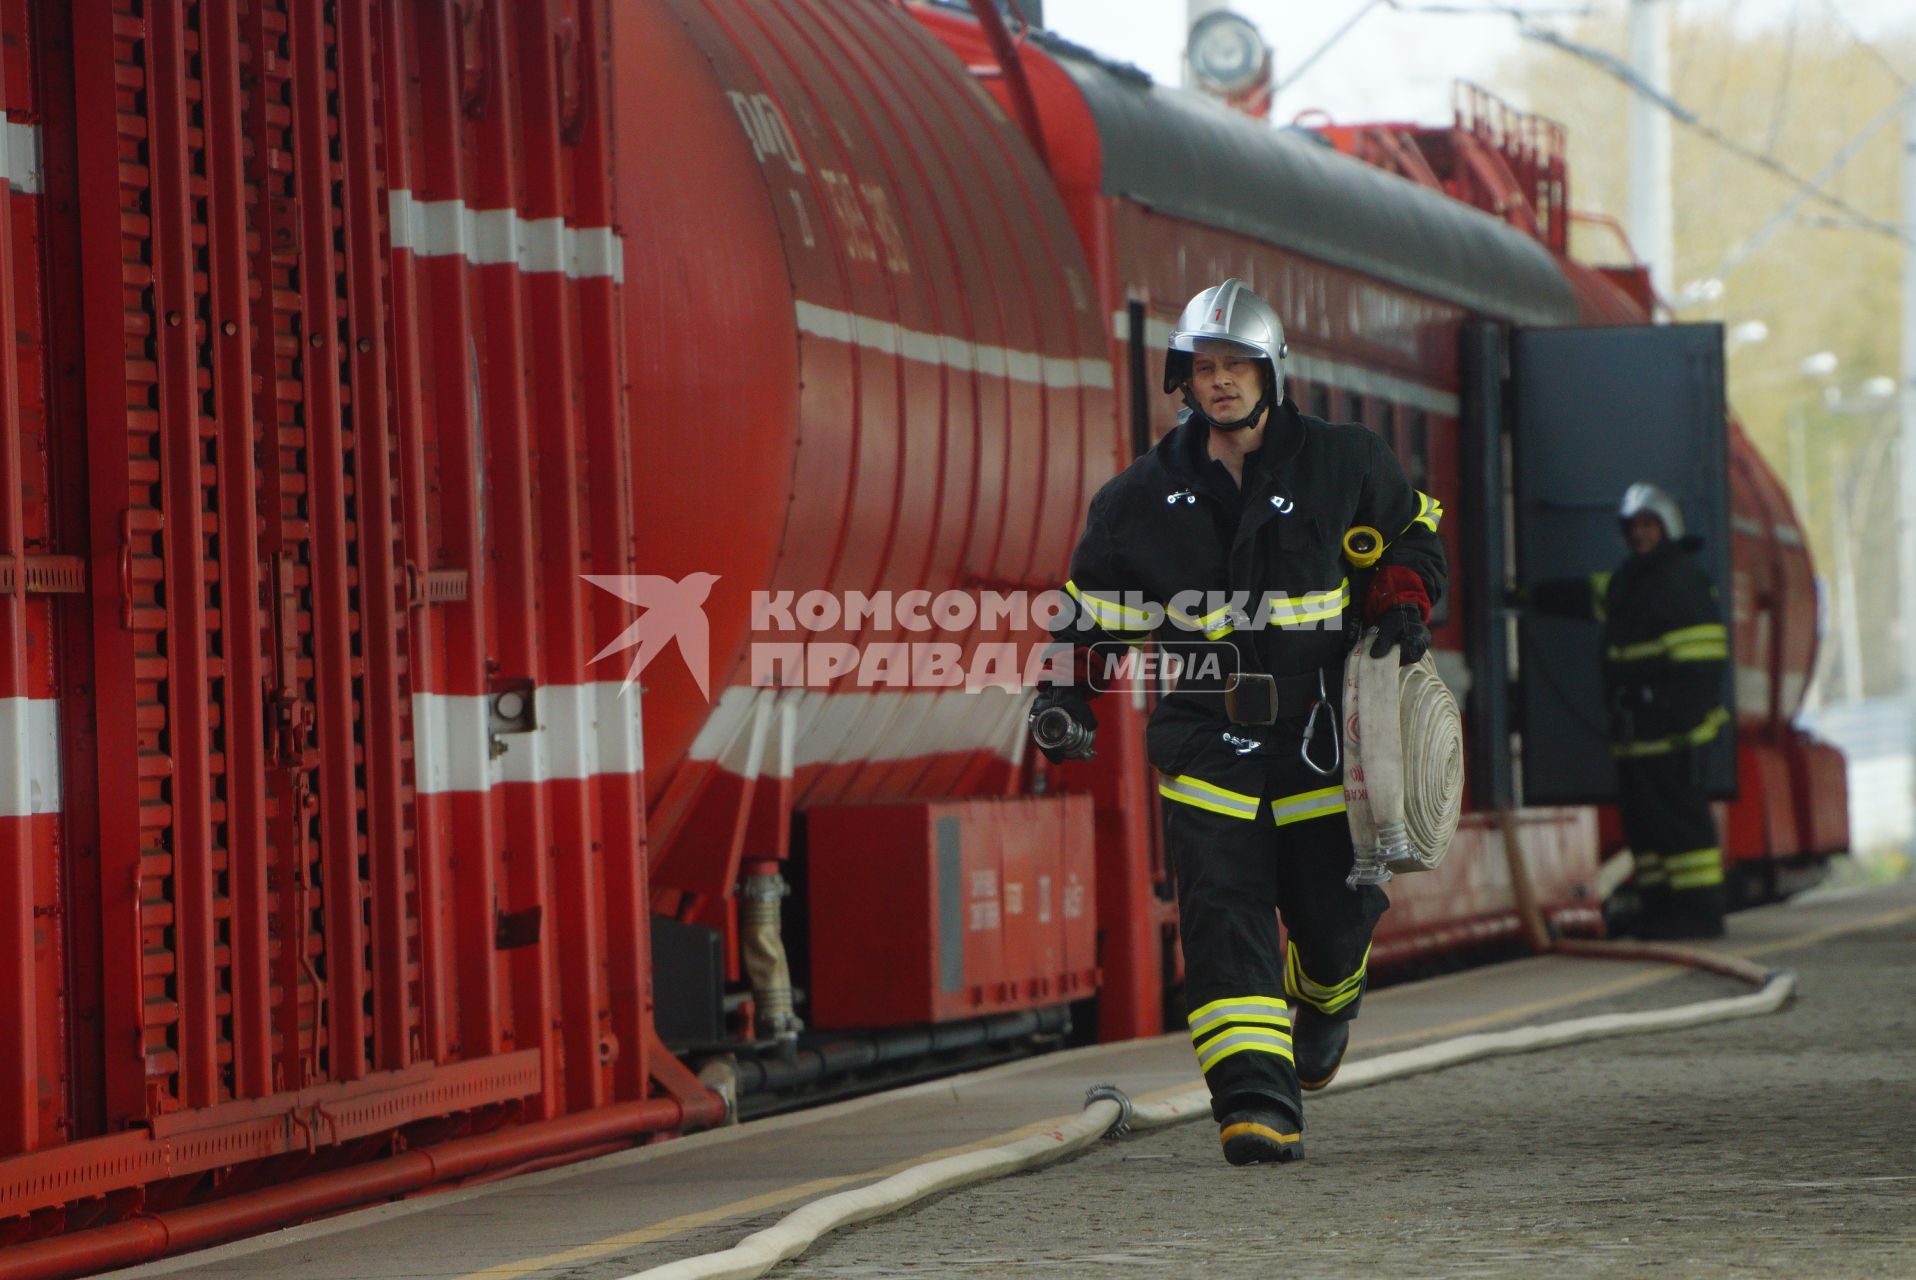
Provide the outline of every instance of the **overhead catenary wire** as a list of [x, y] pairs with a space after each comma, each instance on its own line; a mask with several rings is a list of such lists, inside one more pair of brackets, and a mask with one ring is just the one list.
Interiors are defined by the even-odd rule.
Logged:
[[1770, 157], [1734, 139], [1677, 100], [1645, 83], [1632, 69], [1615, 56], [1518, 19], [1518, 31], [1524, 38], [1553, 47], [1598, 67], [1673, 117], [1677, 122], [1721, 148], [1791, 184], [1806, 195], [1855, 218], [1859, 226], [1906, 244], [1912, 240], [1899, 226], [1869, 214]]

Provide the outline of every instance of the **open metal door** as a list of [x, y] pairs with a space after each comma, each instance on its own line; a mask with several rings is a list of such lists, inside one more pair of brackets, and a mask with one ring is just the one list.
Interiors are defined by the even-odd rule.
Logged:
[[[1687, 325], [1519, 330], [1512, 333], [1510, 398], [1517, 577], [1521, 585], [1614, 569], [1626, 555], [1615, 518], [1620, 496], [1633, 481], [1650, 481], [1676, 496], [1723, 601], [1730, 602], [1729, 493], [1722, 331], [1718, 324]], [[1518, 706], [1523, 737], [1521, 788], [1526, 805], [1613, 801], [1618, 783], [1608, 749], [1598, 626], [1583, 621], [1526, 615], [1519, 626]], [[1734, 733], [1724, 732], [1704, 755], [1704, 782], [1713, 795], [1730, 795], [1735, 789]], [[1731, 707], [1734, 654], [1724, 675], [1723, 704]]]

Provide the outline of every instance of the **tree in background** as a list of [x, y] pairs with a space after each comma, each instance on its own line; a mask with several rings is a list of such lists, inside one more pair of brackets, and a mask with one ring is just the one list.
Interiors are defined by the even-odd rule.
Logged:
[[[1899, 241], [1812, 197], [1755, 244], [1752, 240], [1798, 188], [1678, 122], [1673, 127], [1674, 310], [1678, 320], [1720, 320], [1730, 329], [1760, 321], [1767, 338], [1729, 343], [1729, 397], [1734, 410], [1802, 508], [1819, 571], [1827, 577], [1837, 562], [1833, 529], [1849, 532], [1867, 599], [1862, 626], [1887, 642], [1863, 646], [1860, 688], [1865, 697], [1896, 692], [1901, 687], [1900, 654], [1879, 622], [1896, 615], [1894, 557], [1896, 407], [1870, 380], [1899, 376], [1902, 251]], [[1784, 24], [1758, 27], [1736, 21], [1735, 6], [1676, 6], [1671, 23], [1671, 97], [1719, 132], [1804, 178], [1814, 175], [1897, 102], [1916, 73], [1916, 38], [1865, 45], [1816, 4], [1802, 3]], [[1629, 88], [1610, 73], [1550, 46], [1534, 43], [1496, 78], [1522, 106], [1566, 124], [1572, 202], [1576, 209], [1622, 219], [1627, 205]], [[1863, 215], [1893, 226], [1900, 220], [1903, 119], [1895, 112], [1823, 188]], [[1568, 39], [1627, 60], [1627, 14], [1616, 7], [1564, 30]], [[1609, 229], [1582, 223], [1573, 227], [1573, 256], [1598, 265], [1623, 260], [1624, 249]], [[1806, 373], [1802, 362], [1820, 352], [1837, 356], [1833, 374]]]

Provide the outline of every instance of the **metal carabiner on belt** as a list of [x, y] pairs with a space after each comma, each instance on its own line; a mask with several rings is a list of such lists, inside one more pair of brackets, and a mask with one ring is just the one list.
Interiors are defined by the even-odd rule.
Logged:
[[[1319, 776], [1328, 777], [1336, 773], [1341, 765], [1341, 742], [1335, 709], [1329, 698], [1323, 667], [1317, 670], [1319, 690], [1318, 698], [1311, 704], [1300, 747], [1300, 756], [1304, 764]], [[1319, 715], [1328, 710], [1331, 715], [1332, 762], [1327, 766], [1321, 766], [1312, 758], [1311, 750]]]

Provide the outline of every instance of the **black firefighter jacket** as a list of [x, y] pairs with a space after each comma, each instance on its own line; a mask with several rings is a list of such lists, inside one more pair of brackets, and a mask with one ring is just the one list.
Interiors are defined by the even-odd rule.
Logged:
[[1540, 612], [1595, 619], [1603, 624], [1604, 684], [1610, 718], [1613, 756], [1628, 758], [1659, 755], [1712, 740], [1729, 718], [1722, 701], [1722, 677], [1729, 650], [1717, 588], [1695, 553], [1701, 542], [1694, 537], [1662, 544], [1651, 553], [1631, 555], [1615, 572], [1548, 581], [1531, 588], [1531, 598]]
[[[1080, 646], [1106, 640], [1230, 641], [1238, 651], [1242, 669], [1283, 678], [1323, 670], [1333, 700], [1341, 687], [1341, 664], [1361, 627], [1361, 605], [1375, 570], [1355, 571], [1342, 550], [1346, 531], [1361, 525], [1377, 529], [1388, 543], [1379, 563], [1405, 566], [1419, 575], [1434, 606], [1446, 586], [1446, 561], [1437, 529], [1444, 510], [1437, 501], [1412, 488], [1387, 443], [1361, 424], [1334, 425], [1302, 413], [1286, 398], [1273, 413], [1262, 448], [1247, 463], [1241, 490], [1207, 452], [1209, 428], [1199, 419], [1186, 420], [1094, 495], [1066, 586], [1080, 613], [1056, 635]], [[1229, 726], [1222, 692], [1182, 681], [1154, 710], [1147, 735], [1151, 762], [1163, 771], [1178, 773], [1202, 740]]]

